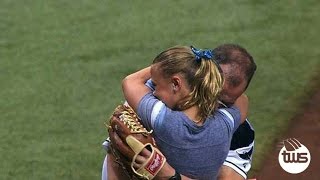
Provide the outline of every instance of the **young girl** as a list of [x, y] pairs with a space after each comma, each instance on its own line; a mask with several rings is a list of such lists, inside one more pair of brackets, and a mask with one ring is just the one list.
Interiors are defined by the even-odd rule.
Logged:
[[[153, 64], [149, 67], [127, 76], [123, 81], [122, 85], [124, 95], [129, 105], [137, 112], [146, 128], [154, 130], [154, 137], [159, 148], [166, 158], [168, 163], [178, 172], [191, 178], [204, 179], [215, 179], [219, 169], [226, 157], [229, 150], [230, 142], [233, 133], [239, 125], [240, 121], [244, 121], [246, 116], [248, 105], [247, 97], [240, 98], [232, 108], [225, 108], [217, 110], [217, 100], [223, 84], [223, 79], [219, 71], [219, 67], [214, 60], [214, 54], [210, 51], [206, 51], [198, 50], [192, 47], [177, 46], [168, 49], [161, 53], [154, 59]], [[146, 82], [150, 77], [155, 88], [153, 92], [145, 85]]]

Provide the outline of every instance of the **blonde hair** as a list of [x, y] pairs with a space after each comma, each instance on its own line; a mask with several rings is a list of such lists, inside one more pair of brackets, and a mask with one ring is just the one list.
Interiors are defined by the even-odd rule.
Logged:
[[186, 80], [189, 86], [191, 93], [186, 97], [184, 102], [178, 105], [179, 110], [184, 110], [189, 108], [195, 105], [199, 108], [199, 114], [200, 120], [204, 120], [213, 113], [216, 108], [218, 104], [217, 102], [220, 91], [221, 92], [223, 84], [223, 78], [217, 66], [212, 59], [200, 59], [200, 62], [196, 60], [196, 56], [192, 51], [190, 47], [182, 46], [176, 46], [166, 50], [161, 53], [154, 59], [153, 64], [157, 63], [160, 66], [158, 66], [165, 78], [171, 77], [173, 75], [177, 74], [181, 74]]

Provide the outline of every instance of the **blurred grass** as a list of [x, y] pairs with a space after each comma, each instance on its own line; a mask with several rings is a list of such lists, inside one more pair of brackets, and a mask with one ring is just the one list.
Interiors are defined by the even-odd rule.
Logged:
[[245, 47], [254, 57], [258, 65], [258, 70], [248, 91], [250, 99], [250, 118], [256, 130], [256, 147], [254, 157], [253, 174], [259, 169], [264, 154], [271, 148], [271, 144], [287, 126], [291, 117], [300, 110], [299, 106], [310, 90], [308, 84], [311, 77], [319, 74], [320, 63], [317, 58], [320, 54], [318, 33], [320, 29], [319, 20], [320, 1], [312, 0], [299, 1], [295, 0], [271, 1], [252, 0], [200, 1], [183, 0], [175, 1], [147, 1], [137, 0], [132, 2], [104, 0], [54, 1], [27, 0], [23, 1], [1, 0], [0, 5], [0, 82], [1, 86], [0, 97], [0, 144], [0, 179], [99, 179], [104, 152], [100, 145], [106, 134], [104, 123], [115, 106], [123, 100], [119, 82], [125, 75], [148, 65], [155, 56], [162, 50], [178, 44], [212, 48], [223, 43], [237, 43]]

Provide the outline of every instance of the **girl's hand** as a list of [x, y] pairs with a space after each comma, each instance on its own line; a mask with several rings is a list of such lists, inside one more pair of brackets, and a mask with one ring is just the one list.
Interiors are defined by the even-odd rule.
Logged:
[[136, 170], [142, 167], [142, 165], [146, 163], [150, 157], [151, 153], [148, 149], [144, 148], [137, 156], [134, 162], [133, 161], [133, 165]]

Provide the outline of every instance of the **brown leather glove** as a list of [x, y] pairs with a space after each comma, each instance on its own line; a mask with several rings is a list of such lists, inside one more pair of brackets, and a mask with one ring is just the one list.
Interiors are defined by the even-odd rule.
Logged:
[[[117, 163], [122, 166], [123, 169], [130, 179], [153, 179], [163, 166], [165, 164], [166, 160], [162, 153], [157, 149], [153, 138], [151, 134], [153, 131], [147, 131], [142, 125], [139, 118], [130, 106], [126, 105], [119, 105], [114, 111], [111, 117], [110, 117], [108, 129], [110, 140], [110, 153], [114, 155]], [[133, 168], [133, 163], [137, 156], [144, 148], [147, 148], [151, 153], [150, 158], [138, 169]]]

